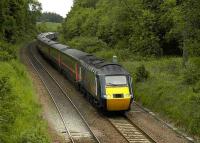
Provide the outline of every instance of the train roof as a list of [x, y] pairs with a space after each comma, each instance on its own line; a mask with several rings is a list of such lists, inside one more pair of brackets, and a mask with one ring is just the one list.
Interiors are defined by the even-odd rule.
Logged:
[[100, 69], [99, 74], [110, 75], [129, 75], [129, 74], [121, 65], [112, 63], [109, 63], [105, 64], [102, 68], [101, 66], [101, 71]]
[[69, 49], [63, 52], [64, 53], [78, 60], [79, 60], [83, 57], [89, 55], [89, 54], [76, 49]]
[[65, 45], [61, 44], [58, 43], [57, 45], [57, 43], [51, 46], [60, 51], [64, 51], [69, 49], [69, 47]]
[[[67, 46], [51, 40], [50, 36], [55, 38], [55, 34], [51, 32], [48, 33], [43, 33], [38, 36], [38, 40], [42, 41], [47, 44], [51, 46], [65, 54], [81, 62], [84, 67], [85, 65], [85, 67], [93, 72], [95, 72], [102, 75], [129, 75], [129, 74], [121, 65], [114, 63], [110, 62], [106, 62], [104, 59], [98, 58], [95, 56], [79, 50], [75, 49], [71, 49], [71, 48]], [[48, 39], [49, 37], [50, 39]]]
[[115, 75], [120, 74], [124, 74], [122, 75], [127, 74], [125, 75], [129, 74], [121, 65], [114, 63], [105, 61], [104, 59], [98, 58], [92, 55], [88, 55], [81, 58], [83, 65], [85, 65], [85, 67], [90, 69], [90, 70], [94, 72], [98, 72], [98, 74], [108, 75], [112, 75], [115, 74]]
[[38, 41], [39, 40], [43, 42], [48, 45], [60, 44], [58, 42], [54, 41], [51, 40], [45, 37], [38, 37]]

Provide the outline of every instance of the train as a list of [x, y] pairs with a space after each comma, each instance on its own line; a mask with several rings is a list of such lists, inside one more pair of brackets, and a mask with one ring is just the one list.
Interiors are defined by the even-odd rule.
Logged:
[[108, 62], [91, 54], [81, 51], [77, 49], [71, 48], [69, 46], [61, 44], [56, 41], [57, 37], [57, 33], [51, 32], [42, 33], [37, 36], [37, 48], [39, 52], [46, 59], [56, 67], [60, 71], [85, 95], [86, 95], [90, 102], [91, 102], [99, 108], [108, 111], [129, 111], [131, 108], [131, 104], [134, 98], [133, 93], [132, 79], [129, 73], [119, 64], [112, 62]]

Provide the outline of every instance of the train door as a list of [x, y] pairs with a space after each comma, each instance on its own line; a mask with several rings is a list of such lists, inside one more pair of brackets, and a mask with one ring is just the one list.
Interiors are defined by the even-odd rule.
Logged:
[[79, 70], [79, 81], [82, 81], [82, 67], [80, 65]]

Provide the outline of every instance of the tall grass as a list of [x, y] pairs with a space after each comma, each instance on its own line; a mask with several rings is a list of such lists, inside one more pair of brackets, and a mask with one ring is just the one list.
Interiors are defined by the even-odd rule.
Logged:
[[[194, 135], [200, 136], [200, 76], [200, 68], [197, 68], [198, 65], [193, 62], [195, 58], [191, 58], [186, 69], [182, 66], [182, 58], [163, 58], [161, 59], [152, 59], [148, 61], [135, 61], [121, 62], [130, 72], [135, 79], [136, 77], [136, 70], [140, 65], [144, 65], [146, 69], [149, 73], [149, 77], [147, 80], [140, 82], [135, 81], [134, 86], [134, 91], [136, 100], [152, 110], [173, 121], [176, 125], [184, 128], [185, 130]], [[200, 63], [200, 58], [197, 58], [197, 63]], [[194, 80], [196, 82], [190, 82]]]
[[47, 125], [43, 120], [41, 114], [41, 107], [37, 104], [38, 100], [35, 95], [31, 81], [28, 76], [25, 68], [16, 60], [12, 60], [7, 62], [0, 62], [0, 119], [0, 143], [23, 143], [27, 142], [36, 143], [46, 143], [50, 142], [49, 138], [47, 134]]

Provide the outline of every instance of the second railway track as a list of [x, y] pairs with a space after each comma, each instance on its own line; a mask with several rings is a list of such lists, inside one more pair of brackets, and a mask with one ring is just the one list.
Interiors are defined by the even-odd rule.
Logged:
[[31, 44], [28, 49], [29, 55], [29, 60], [31, 64], [36, 71], [39, 77], [42, 81], [51, 97], [52, 100], [55, 105], [58, 112], [63, 123], [65, 130], [65, 132], [69, 135], [66, 137], [68, 140], [68, 142], [74, 142], [72, 143], [81, 142], [91, 142], [91, 143], [95, 142], [100, 143], [99, 139], [98, 139], [92, 131], [90, 127], [78, 109], [58, 83], [42, 64], [34, 55], [32, 51], [33, 45]]

